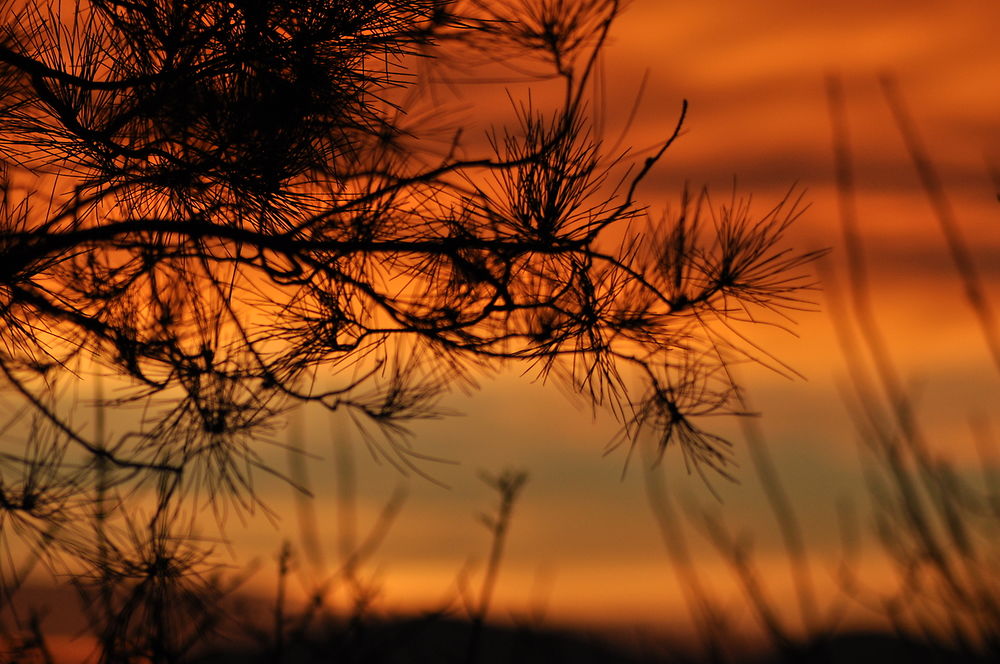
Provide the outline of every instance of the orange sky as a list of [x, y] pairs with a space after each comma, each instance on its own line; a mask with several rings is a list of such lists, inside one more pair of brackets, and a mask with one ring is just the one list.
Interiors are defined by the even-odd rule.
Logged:
[[[824, 75], [843, 76], [857, 165], [860, 215], [875, 270], [875, 302], [906, 379], [919, 386], [927, 425], [946, 451], [968, 462], [973, 458], [970, 437], [953, 426], [973, 412], [990, 412], [1000, 381], [984, 367], [989, 358], [942, 247], [942, 240], [876, 82], [879, 73], [895, 74], [934, 158], [993, 295], [999, 295], [1000, 231], [996, 193], [988, 174], [987, 159], [999, 159], [1000, 53], [994, 46], [1000, 8], [995, 2], [842, 2], [826, 12], [795, 2], [675, 2], [636, 0], [620, 21], [606, 59], [607, 136], [616, 137], [645, 70], [650, 78], [628, 142], [640, 148], [657, 142], [672, 126], [682, 97], [692, 104], [686, 133], [644, 185], [642, 193], [653, 211], [676, 205], [682, 183], [708, 184], [724, 198], [736, 177], [740, 193], [751, 193], [763, 208], [796, 183], [812, 205], [792, 235], [801, 247], [833, 246], [832, 266], [841, 263]], [[431, 467], [432, 474], [452, 487], [446, 491], [418, 479], [410, 483], [410, 499], [376, 561], [388, 606], [432, 604], [448, 593], [466, 560], [483, 560], [488, 541], [474, 514], [492, 508], [490, 490], [476, 478], [476, 470], [521, 466], [533, 474], [517, 511], [497, 600], [497, 614], [522, 613], [544, 596], [550, 619], [675, 624], [683, 608], [643, 493], [642, 468], [634, 467], [621, 479], [623, 455], [600, 456], [616, 426], [573, 407], [559, 392], [511, 375], [487, 382], [476, 395], [448, 400], [466, 416], [420, 425], [416, 442], [420, 451], [458, 461], [458, 466]], [[765, 413], [762, 425], [815, 550], [817, 583], [833, 596], [832, 570], [839, 558], [835, 503], [846, 495], [864, 509], [854, 433], [835, 387], [845, 374], [830, 324], [824, 314], [803, 314], [795, 336], [763, 331], [756, 338], [807, 377], [796, 382], [755, 367], [743, 370], [754, 406]], [[718, 482], [723, 512], [735, 529], [754, 532], [762, 568], [772, 570], [775, 596], [790, 600], [786, 564], [750, 464], [738, 443], [739, 486]], [[374, 467], [359, 453], [362, 523], [370, 522], [399, 476], [391, 469]], [[710, 505], [715, 501], [696, 478], [686, 476], [676, 450], [664, 459], [677, 494]], [[692, 545], [712, 581], [724, 595], [736, 593], [733, 581], [702, 539], [692, 533]], [[274, 549], [275, 533], [254, 529], [247, 544], [263, 555]], [[331, 446], [321, 415], [308, 440], [320, 455]], [[467, 112], [472, 122], [496, 115], [491, 107]], [[288, 515], [287, 492], [274, 496], [277, 511]], [[295, 520], [287, 517], [281, 531], [295, 538]], [[880, 565], [872, 547], [864, 564], [873, 569]], [[739, 438], [733, 422], [718, 423]], [[333, 543], [333, 528], [325, 527], [327, 543]]]
[[[801, 248], [832, 247], [831, 266], [842, 265], [824, 75], [843, 76], [857, 167], [860, 217], [874, 267], [874, 296], [882, 324], [906, 380], [919, 388], [921, 413], [943, 452], [972, 461], [971, 437], [953, 423], [976, 413], [992, 413], [1000, 385], [942, 246], [942, 240], [877, 84], [878, 73], [893, 73], [938, 167], [994, 301], [1000, 304], [1000, 209], [987, 164], [1000, 165], [1000, 50], [996, 46], [1000, 6], [995, 0], [861, 2], [805, 3], [788, 0], [675, 2], [666, 0], [634, 0], [617, 27], [605, 61], [608, 135], [616, 138], [645, 70], [649, 72], [647, 88], [627, 142], [641, 148], [662, 139], [671, 130], [682, 98], [691, 102], [687, 131], [641, 188], [653, 212], [676, 204], [682, 183], [706, 184], [725, 198], [734, 180], [763, 207], [797, 183], [811, 205], [792, 235]], [[473, 559], [473, 588], [489, 541], [475, 514], [493, 509], [494, 498], [475, 472], [517, 465], [532, 474], [516, 513], [496, 601], [496, 615], [524, 614], [542, 602], [551, 622], [616, 622], [668, 627], [683, 619], [684, 609], [643, 491], [643, 470], [635, 464], [622, 479], [623, 454], [601, 455], [616, 426], [571, 405], [559, 391], [506, 373], [471, 395], [447, 399], [466, 415], [419, 425], [415, 444], [420, 451], [458, 462], [427, 469], [450, 490], [413, 477], [404, 511], [370, 565], [383, 583], [384, 606], [431, 606], [450, 593], [461, 568]], [[830, 323], [824, 313], [801, 314], [797, 337], [764, 331], [754, 336], [807, 378], [792, 381], [757, 367], [740, 370], [782, 474], [804, 521], [825, 603], [837, 592], [831, 576], [838, 560], [837, 501], [846, 496], [865, 509], [854, 434], [835, 387], [845, 374]], [[733, 422], [717, 423], [736, 436], [739, 486], [716, 481], [722, 512], [734, 530], [753, 531], [762, 568], [782, 603], [791, 601], [785, 563], [772, 522]], [[222, 561], [240, 566], [257, 557], [269, 565], [283, 536], [298, 541], [291, 490], [264, 478], [264, 498], [283, 519], [277, 530], [261, 518], [228, 527], [235, 558], [220, 549]], [[334, 489], [321, 483], [332, 475], [332, 437], [345, 431], [325, 414], [308, 412], [305, 442], [321, 459], [308, 463], [329, 564], [335, 561]], [[359, 528], [363, 532], [401, 477], [394, 469], [373, 465], [354, 434], [359, 490]], [[739, 592], [708, 544], [693, 531], [690, 541], [706, 577], [732, 605]], [[664, 458], [669, 484], [684, 500], [716, 505], [697, 477], [687, 475], [675, 449]], [[880, 564], [873, 546], [862, 568], [874, 571]], [[263, 571], [253, 581], [263, 593], [273, 578]], [[492, 114], [467, 110], [473, 123]], [[284, 465], [283, 450], [268, 455]]]

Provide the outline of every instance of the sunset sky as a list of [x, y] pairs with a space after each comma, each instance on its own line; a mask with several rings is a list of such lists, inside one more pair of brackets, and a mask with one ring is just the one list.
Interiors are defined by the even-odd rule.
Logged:
[[[614, 29], [604, 63], [607, 139], [618, 138], [645, 75], [649, 78], [624, 144], [646, 149], [670, 134], [683, 99], [691, 104], [684, 133], [639, 190], [653, 217], [677, 207], [682, 186], [708, 186], [716, 200], [726, 201], [734, 188], [763, 212], [795, 185], [809, 206], [790, 234], [790, 244], [802, 250], [831, 247], [825, 264], [839, 282], [824, 287], [842, 293], [844, 276], [825, 78], [835, 74], [843, 82], [856, 169], [858, 203], [880, 323], [937, 451], [967, 466], [977, 462], [968, 421], [994, 413], [1000, 382], [943, 246], [942, 236], [882, 94], [877, 77], [893, 75], [937, 168], [993, 302], [1000, 304], [1000, 175], [1000, 114], [1000, 4], [993, 0], [805, 3], [788, 0], [674, 2], [667, 0], [633, 0]], [[644, 461], [637, 454], [626, 469], [624, 450], [602, 454], [619, 427], [608, 417], [581, 407], [553, 385], [542, 385], [512, 371], [482, 381], [479, 392], [447, 396], [444, 404], [463, 414], [414, 426], [416, 450], [454, 463], [427, 463], [422, 468], [447, 488], [374, 462], [346, 421], [308, 409], [297, 420], [303, 444], [312, 454], [306, 468], [325, 556], [319, 568], [301, 560], [302, 583], [322, 578], [337, 565], [334, 440], [352, 448], [358, 487], [357, 535], [362, 538], [397, 485], [406, 484], [407, 500], [381, 547], [364, 568], [383, 588], [378, 605], [387, 609], [433, 608], [454, 597], [462, 570], [475, 593], [490, 540], [476, 515], [495, 510], [495, 496], [477, 474], [515, 466], [531, 474], [515, 512], [493, 611], [494, 617], [544, 617], [547, 624], [634, 625], [653, 630], [685, 629], [686, 609], [644, 492]], [[804, 524], [817, 586], [827, 607], [841, 594], [834, 577], [841, 555], [837, 505], [852, 503], [866, 538], [858, 572], [875, 587], [888, 581], [873, 541], [854, 428], [838, 388], [849, 385], [824, 294], [816, 292], [817, 311], [798, 314], [793, 331], [762, 328], [752, 338], [803, 376], [795, 379], [752, 364], [737, 367], [783, 480]], [[736, 422], [721, 420], [710, 425], [734, 440], [738, 484], [712, 478], [718, 501], [695, 474], [687, 474], [679, 450], [669, 448], [660, 465], [679, 515], [697, 504], [720, 513], [734, 532], [753, 533], [755, 554], [774, 598], [790, 608], [792, 599], [787, 562]], [[271, 478], [260, 479], [261, 496], [280, 518], [276, 525], [261, 517], [225, 525], [231, 547], [217, 546], [220, 562], [238, 567], [257, 559], [263, 565], [247, 587], [265, 594], [273, 587], [273, 560], [283, 538], [300, 547], [300, 529], [292, 490]], [[740, 592], [729, 570], [691, 520], [685, 520], [694, 560], [724, 605], [737, 606]], [[471, 104], [465, 110], [473, 130], [506, 111]], [[285, 468], [287, 453], [277, 448], [265, 455]], [[515, 97], [527, 86], [510, 84]]]
[[[867, 246], [880, 322], [939, 451], [965, 464], [976, 461], [967, 424], [971, 416], [993, 412], [999, 383], [943, 246], [942, 238], [879, 87], [878, 75], [893, 75], [937, 167], [994, 301], [1000, 293], [1000, 207], [990, 169], [1000, 166], [1000, 91], [999, 6], [994, 2], [839, 2], [824, 9], [788, 1], [675, 3], [658, 0], [635, 0], [616, 26], [605, 63], [608, 137], [617, 138], [646, 71], [649, 81], [626, 142], [640, 149], [654, 144], [671, 131], [682, 99], [691, 102], [686, 131], [640, 190], [653, 215], [677, 205], [682, 185], [707, 186], [722, 201], [736, 188], [763, 211], [795, 184], [810, 206], [792, 232], [792, 244], [803, 249], [832, 247], [827, 266], [843, 277], [825, 76], [842, 78], [856, 166], [860, 218]], [[670, 629], [683, 622], [685, 610], [643, 491], [643, 463], [634, 460], [623, 477], [624, 453], [601, 454], [617, 427], [610, 419], [576, 407], [557, 389], [510, 374], [483, 381], [480, 392], [450, 397], [446, 403], [465, 415], [419, 425], [414, 445], [422, 452], [457, 462], [425, 467], [447, 490], [416, 477], [408, 482], [409, 498], [370, 568], [382, 582], [384, 607], [428, 607], [454, 595], [456, 579], [471, 559], [471, 588], [476, 588], [489, 537], [475, 515], [493, 509], [494, 497], [476, 473], [518, 466], [532, 475], [516, 510], [494, 615], [526, 616], [544, 606], [550, 622], [623, 623]], [[794, 380], [752, 365], [739, 368], [766, 438], [806, 529], [818, 585], [830, 601], [838, 592], [833, 576], [841, 555], [835, 509], [847, 498], [857, 509], [862, 530], [870, 530], [854, 432], [838, 389], [847, 379], [823, 295], [816, 294], [824, 313], [801, 313], [794, 333], [760, 330], [753, 338], [805, 376]], [[663, 462], [671, 491], [683, 501], [720, 510], [735, 532], [753, 533], [756, 554], [775, 597], [790, 602], [787, 564], [735, 422], [713, 423], [736, 441], [737, 485], [714, 481], [720, 504], [695, 475], [686, 475], [679, 450], [668, 450]], [[371, 464], [358, 436], [320, 412], [304, 414], [307, 447], [322, 458], [308, 464], [329, 565], [336, 559], [333, 492], [318, 486], [332, 471], [332, 438], [352, 441], [358, 470], [360, 533], [369, 525], [401, 476], [393, 468]], [[242, 562], [255, 555], [270, 561], [281, 537], [299, 537], [291, 492], [276, 485], [267, 502], [283, 517], [277, 531], [257, 522], [229, 530]], [[739, 593], [726, 567], [693, 528], [690, 542], [705, 577], [729, 604]], [[860, 568], [875, 585], [885, 581], [875, 547], [868, 541]]]

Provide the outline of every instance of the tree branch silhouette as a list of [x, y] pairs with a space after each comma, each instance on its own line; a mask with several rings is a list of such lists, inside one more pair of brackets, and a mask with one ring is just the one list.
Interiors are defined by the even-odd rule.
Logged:
[[[717, 207], [704, 195], [685, 198], [680, 215], [653, 221], [638, 198], [641, 184], [681, 135], [688, 102], [653, 153], [636, 164], [627, 153], [610, 153], [594, 129], [589, 91], [622, 3], [615, 0], [392, 0], [377, 3], [342, 0], [92, 0], [61, 9], [41, 2], [7, 3], [0, 31], [0, 336], [0, 362], [7, 387], [45, 417], [63, 442], [91, 458], [56, 471], [102, 473], [73, 485], [89, 496], [97, 487], [159, 487], [167, 513], [188, 495], [253, 507], [253, 472], [270, 470], [256, 451], [262, 436], [289, 409], [304, 401], [350, 412], [379, 453], [405, 471], [423, 458], [406, 440], [408, 422], [442, 414], [438, 401], [451, 385], [473, 384], [483, 374], [517, 362], [616, 414], [629, 447], [652, 430], [660, 450], [679, 445], [690, 464], [727, 472], [726, 441], [693, 423], [699, 416], [738, 412], [726, 362], [759, 353], [712, 330], [799, 308], [813, 283], [801, 268], [818, 254], [783, 248], [784, 232], [801, 210], [793, 197], [758, 218], [743, 201]], [[499, 67], [563, 85], [552, 109], [515, 101], [509, 121], [478, 138], [447, 115], [423, 127], [422, 112], [437, 92], [433, 71], [458, 70], [473, 80]], [[74, 379], [82, 357], [130, 387], [99, 406], [142, 405], [148, 414], [141, 428], [97, 445], [54, 406], [61, 385]]]

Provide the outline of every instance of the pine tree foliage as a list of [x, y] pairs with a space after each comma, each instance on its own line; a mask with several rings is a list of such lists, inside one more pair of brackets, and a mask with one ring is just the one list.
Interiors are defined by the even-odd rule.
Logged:
[[[369, 432], [374, 450], [403, 469], [414, 468], [420, 453], [406, 438], [407, 422], [439, 414], [438, 399], [453, 385], [468, 385], [504, 366], [523, 367], [616, 414], [629, 446], [650, 432], [661, 449], [677, 444], [692, 463], [726, 471], [726, 441], [702, 429], [696, 417], [743, 410], [727, 364], [759, 353], [718, 330], [804, 306], [810, 282], [802, 267], [816, 255], [782, 247], [783, 234], [802, 208], [791, 198], [760, 218], [740, 201], [716, 206], [704, 195], [686, 198], [676, 214], [656, 221], [638, 198], [639, 185], [680, 135], [686, 104], [664, 129], [663, 142], [642, 159], [610, 148], [595, 128], [589, 94], [614, 21], [624, 7], [618, 0], [97, 0], [69, 3], [14, 0], [4, 7], [0, 39], [0, 252], [0, 366], [5, 400], [23, 403], [36, 424], [28, 442], [0, 458], [0, 539], [26, 538], [34, 548], [92, 561], [99, 578], [150, 568], [126, 560], [163, 557], [152, 549], [178, 547], [163, 531], [178, 499], [193, 495], [246, 507], [254, 505], [253, 475], [265, 469], [258, 446], [290, 407], [307, 402], [349, 412]], [[516, 99], [509, 120], [483, 136], [470, 136], [457, 118], [420, 111], [444, 89], [443, 75], [473, 77], [505, 65], [562, 86], [552, 108]], [[106, 409], [138, 404], [146, 414], [142, 428], [102, 438], [58, 407], [59, 396], [89, 362], [131, 386], [100, 403]], [[145, 526], [126, 526], [88, 543], [69, 522], [97, 510], [111, 524], [114, 500], [138, 486], [155, 488], [161, 505]], [[151, 533], [145, 546], [128, 545], [144, 527]]]

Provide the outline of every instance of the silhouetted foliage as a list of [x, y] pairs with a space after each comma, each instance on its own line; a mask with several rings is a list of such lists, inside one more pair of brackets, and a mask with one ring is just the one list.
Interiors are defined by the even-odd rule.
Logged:
[[[406, 439], [407, 422], [437, 415], [442, 393], [512, 363], [520, 363], [615, 413], [630, 446], [651, 429], [660, 449], [676, 443], [693, 464], [726, 470], [726, 441], [702, 429], [694, 417], [741, 411], [727, 363], [759, 352], [724, 329], [768, 313], [802, 306], [801, 291], [811, 286], [798, 270], [815, 255], [780, 248], [783, 232], [801, 209], [791, 198], [758, 220], [742, 201], [714, 207], [705, 194], [683, 202], [678, 215], [651, 222], [637, 198], [637, 187], [679, 135], [687, 104], [651, 155], [634, 163], [605, 146], [592, 123], [587, 91], [621, 3], [615, 0], [286, 0], [90, 0], [67, 10], [58, 2], [8, 2], [0, 35], [0, 247], [0, 364], [7, 394], [24, 400], [38, 425], [18, 452], [4, 455], [0, 505], [3, 542], [18, 536], [58, 568], [65, 553], [115, 596], [89, 599], [105, 603], [108, 638], [160, 662], [178, 654], [146, 651], [127, 636], [134, 621], [153, 621], [169, 633], [176, 618], [138, 613], [185, 605], [185, 584], [203, 560], [194, 536], [173, 531], [208, 503], [222, 522], [228, 509], [254, 507], [253, 472], [276, 472], [261, 460], [259, 446], [290, 406], [309, 402], [352, 413], [376, 453], [405, 470], [420, 458]], [[563, 85], [553, 109], [515, 102], [510, 122], [480, 141], [463, 133], [460, 121], [426, 113], [443, 77], [522, 65]], [[141, 407], [146, 416], [139, 430], [92, 435], [59, 407], [60, 390], [82, 371], [115, 375], [130, 387], [98, 402], [99, 408]], [[148, 520], [122, 516], [121, 501], [139, 488], [155, 495]], [[14, 592], [21, 576], [4, 568], [4, 593]], [[73, 524], [95, 524], [96, 536]]]
[[[929, 424], [942, 405], [928, 402], [904, 377], [904, 365], [894, 357], [898, 350], [877, 302], [879, 273], [871, 268], [859, 207], [853, 146], [850, 138], [846, 89], [839, 77], [829, 76], [827, 83], [846, 277], [840, 289], [830, 262], [823, 262], [829, 312], [848, 371], [843, 396], [857, 431], [865, 490], [838, 498], [842, 549], [837, 563], [823, 573], [806, 545], [804, 511], [789, 492], [756, 419], [742, 420], [752, 470], [764, 492], [782, 543], [787, 576], [767, 570], [759, 532], [728, 517], [723, 507], [673, 497], [657, 467], [646, 473], [648, 498], [707, 662], [771, 661], [820, 662], [901, 660], [917, 662], [993, 662], [1000, 657], [1000, 583], [997, 564], [1000, 547], [1000, 506], [996, 471], [997, 441], [988, 417], [972, 416], [978, 462], [961, 459], [962, 426], [950, 419], [948, 428], [936, 431]], [[970, 310], [974, 313], [990, 356], [996, 360], [999, 335], [991, 304], [934, 162], [923, 147], [916, 125], [893, 79], [886, 77], [880, 81], [896, 127], [903, 137], [950, 256]], [[717, 552], [744, 593], [742, 602], [725, 597], [710, 585], [704, 563], [695, 564], [688, 537], [698, 530]], [[770, 656], [747, 660], [750, 641], [740, 638], [740, 620], [752, 615]], [[851, 621], [869, 619], [881, 633], [850, 633]], [[792, 582], [795, 605], [780, 601], [782, 575]], [[839, 582], [840, 593], [817, 592], [824, 573]], [[863, 568], [882, 558], [876, 574]], [[853, 506], [858, 499], [869, 505], [857, 514]]]
[[[996, 442], [985, 419], [973, 417], [973, 432], [980, 457], [975, 479], [952, 456], [935, 450], [914, 390], [905, 384], [885, 338], [870, 296], [871, 284], [865, 265], [865, 247], [859, 234], [852, 152], [843, 91], [839, 78], [827, 81], [837, 160], [842, 226], [851, 269], [847, 303], [857, 323], [857, 332], [840, 322], [837, 332], [847, 360], [854, 391], [848, 403], [861, 438], [877, 543], [898, 573], [898, 587], [891, 592], [871, 592], [845, 569], [850, 589], [878, 608], [897, 632], [911, 631], [927, 641], [944, 640], [966, 656], [994, 660], [1000, 653], [1000, 577], [996, 568], [999, 520], [994, 473]], [[932, 159], [924, 149], [915, 125], [893, 79], [885, 76], [879, 82], [944, 240], [945, 246], [996, 369], [1000, 370], [1000, 334], [993, 308]], [[958, 426], [948, 432], [958, 440]]]

